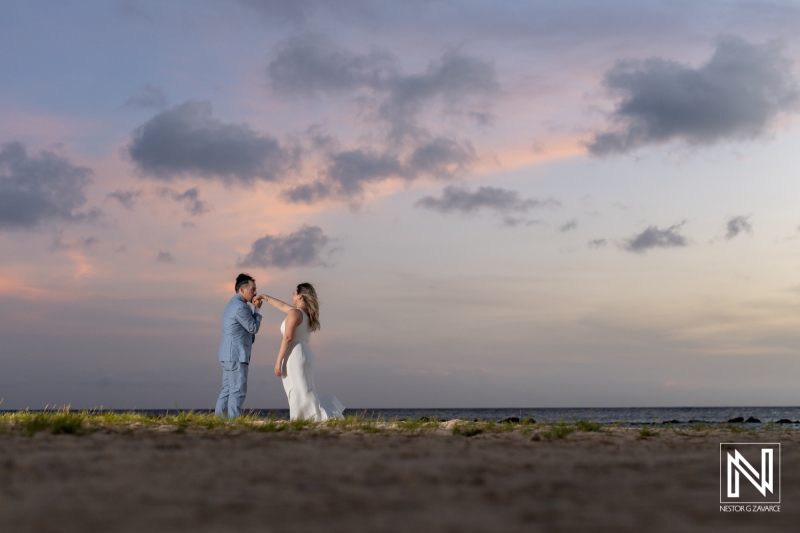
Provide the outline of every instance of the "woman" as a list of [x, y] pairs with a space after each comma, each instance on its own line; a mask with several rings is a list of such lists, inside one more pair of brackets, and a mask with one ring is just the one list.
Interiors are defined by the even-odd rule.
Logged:
[[290, 410], [290, 419], [307, 419], [321, 421], [336, 418], [343, 418], [344, 407], [334, 395], [318, 395], [315, 388], [313, 370], [314, 357], [309, 345], [310, 332], [320, 330], [319, 313], [319, 304], [314, 287], [308, 283], [300, 283], [292, 294], [292, 306], [268, 295], [259, 295], [260, 299], [287, 315], [281, 326], [283, 337], [274, 369], [275, 376], [282, 377], [284, 388], [288, 398]]

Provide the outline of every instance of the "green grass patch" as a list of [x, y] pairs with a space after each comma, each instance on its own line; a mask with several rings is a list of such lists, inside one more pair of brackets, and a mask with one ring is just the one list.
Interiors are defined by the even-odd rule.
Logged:
[[645, 426], [645, 427], [640, 428], [639, 432], [639, 436], [642, 438], [654, 437], [659, 436], [660, 432], [657, 430], [653, 428]]
[[458, 435], [467, 437], [471, 437], [480, 434], [484, 432], [484, 430], [479, 423], [473, 422], [460, 422], [455, 424], [452, 430], [452, 435]]
[[17, 431], [25, 435], [32, 436], [40, 432], [48, 432], [54, 434], [82, 435], [90, 430], [85, 424], [85, 415], [71, 412], [66, 408], [59, 411], [48, 411], [35, 413], [28, 411], [21, 411], [17, 413], [4, 414], [0, 420], [0, 424], [10, 431]]
[[600, 431], [604, 426], [600, 423], [584, 420], [578, 420], [575, 424], [576, 428], [581, 431], [588, 432], [593, 432]]
[[542, 432], [541, 436], [547, 439], [562, 439], [566, 437], [577, 430], [577, 426], [561, 421], [550, 424], [548, 430]]
[[749, 428], [739, 424], [712, 424], [696, 423], [686, 426], [675, 426], [630, 428], [628, 424], [603, 424], [586, 420], [571, 422], [536, 423], [527, 419], [516, 422], [497, 422], [493, 420], [444, 422], [434, 419], [386, 419], [370, 416], [366, 411], [340, 419], [318, 422], [307, 420], [287, 420], [256, 416], [252, 411], [236, 419], [219, 418], [212, 414], [176, 410], [162, 415], [96, 410], [71, 411], [68, 406], [57, 410], [53, 409], [40, 412], [23, 411], [0, 413], [0, 434], [17, 434], [32, 436], [42, 432], [51, 434], [78, 435], [101, 431], [128, 435], [140, 430], [155, 429], [180, 433], [203, 431], [225, 432], [248, 431], [267, 433], [315, 431], [321, 434], [333, 434], [352, 431], [376, 434], [395, 432], [414, 434], [445, 430], [455, 435], [468, 437], [483, 434], [517, 433], [523, 435], [534, 433], [537, 439], [562, 439], [574, 432], [597, 432], [616, 427], [629, 428], [643, 437], [651, 437], [670, 430], [685, 436], [716, 429], [726, 429], [734, 433], [756, 435], [765, 431], [797, 432], [796, 428], [784, 428], [774, 424], [766, 424], [761, 428]]

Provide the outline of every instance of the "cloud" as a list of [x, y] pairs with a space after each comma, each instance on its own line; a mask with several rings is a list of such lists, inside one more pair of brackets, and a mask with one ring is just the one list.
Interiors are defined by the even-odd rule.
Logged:
[[619, 61], [605, 76], [605, 86], [622, 97], [611, 116], [621, 125], [619, 129], [597, 133], [587, 145], [590, 152], [598, 156], [631, 151], [641, 146], [679, 140], [693, 144], [706, 145], [729, 139], [751, 139], [764, 135], [779, 115], [796, 111], [800, 102], [800, 87], [791, 72], [792, 62], [782, 55], [782, 47], [776, 42], [751, 44], [738, 37], [727, 37], [719, 40], [715, 52], [707, 63], [697, 68], [660, 58], [653, 58], [641, 61]]
[[182, 202], [184, 205], [188, 213], [195, 216], [211, 211], [207, 204], [199, 199], [199, 189], [195, 187], [187, 190], [182, 193], [168, 188], [162, 188], [157, 191], [162, 196], [167, 196], [178, 202]]
[[471, 192], [465, 187], [447, 186], [443, 189], [441, 198], [429, 196], [416, 201], [415, 206], [444, 213], [460, 212], [465, 213], [472, 213], [484, 208], [501, 213], [516, 212], [527, 212], [531, 209], [545, 207], [559, 207], [561, 203], [551, 197], [545, 200], [533, 199], [523, 199], [518, 192], [494, 187], [480, 187], [475, 192]]
[[604, 247], [608, 244], [607, 240], [603, 238], [599, 238], [601, 239], [596, 239], [592, 240], [587, 243], [589, 247], [590, 248], [594, 249], [598, 249]]
[[168, 263], [174, 262], [174, 258], [171, 252], [167, 252], [159, 251], [158, 256], [157, 254], [156, 260], [157, 262]]
[[273, 267], [281, 269], [302, 266], [324, 265], [320, 258], [321, 253], [330, 241], [321, 228], [314, 226], [303, 226], [299, 231], [286, 235], [266, 235], [253, 243], [250, 252], [237, 263], [239, 267], [257, 266], [262, 268]]
[[199, 199], [199, 190], [196, 188], [191, 188], [182, 193], [172, 196], [177, 201], [184, 202], [187, 210], [192, 215], [199, 215], [209, 211], [209, 209], [205, 203]]
[[86, 204], [86, 189], [91, 182], [92, 171], [86, 167], [73, 165], [65, 158], [49, 151], [42, 151], [35, 155], [29, 155], [24, 145], [19, 142], [11, 142], [0, 145], [0, 230], [32, 229], [48, 222], [63, 222], [67, 223], [92, 220], [101, 214], [96, 210], [85, 213], [78, 210]]
[[329, 197], [332, 194], [331, 187], [319, 181], [308, 184], [303, 184], [284, 191], [282, 194], [285, 199], [293, 203], [299, 203], [312, 204]]
[[397, 157], [386, 153], [380, 153], [367, 149], [359, 149], [340, 152], [331, 157], [331, 163], [328, 167], [326, 173], [329, 179], [335, 183], [345, 195], [350, 196], [360, 193], [364, 183], [379, 181], [391, 177], [405, 177], [404, 168]]
[[729, 219], [726, 224], [726, 239], [730, 240], [737, 236], [743, 232], [752, 233], [752, 225], [749, 219], [749, 216], [734, 216]]
[[257, 180], [275, 181], [281, 178], [287, 170], [294, 166], [299, 154], [294, 150], [284, 148], [272, 137], [257, 133], [245, 124], [226, 124], [212, 116], [212, 105], [208, 102], [189, 101], [159, 113], [133, 132], [131, 141], [127, 148], [128, 155], [142, 173], [158, 179], [169, 181], [180, 175], [193, 175], [209, 179], [219, 179], [228, 184], [251, 184]]
[[124, 104], [125, 107], [152, 109], [164, 109], [167, 105], [167, 98], [162, 90], [148, 83], [138, 90], [137, 94], [127, 99]]
[[443, 117], [463, 117], [481, 124], [490, 121], [491, 98], [499, 89], [494, 64], [452, 49], [430, 62], [422, 73], [407, 74], [402, 72], [394, 55], [380, 49], [357, 55], [322, 35], [306, 33], [282, 41], [265, 71], [274, 92], [290, 97], [316, 97], [321, 95], [351, 100], [357, 107], [357, 115], [379, 128], [371, 137], [379, 140], [371, 145], [341, 149], [335, 139], [312, 132], [313, 149], [323, 152], [325, 167], [316, 181], [300, 184], [283, 192], [284, 198], [290, 202], [310, 204], [331, 197], [352, 201], [361, 196], [366, 185], [392, 179], [411, 181], [424, 177], [447, 179], [467, 174], [479, 158], [470, 140], [435, 131], [425, 125], [423, 117], [430, 117], [438, 109]]
[[283, 27], [286, 22], [293, 24], [297, 27], [302, 27], [306, 25], [309, 19], [318, 14], [325, 19], [326, 24], [331, 16], [341, 19], [348, 19], [354, 17], [370, 20], [374, 15], [375, 4], [366, 0], [339, 0], [332, 2], [325, 0], [238, 0], [244, 5], [249, 7], [262, 16], [264, 20], [279, 27]]
[[472, 144], [468, 141], [461, 141], [440, 137], [422, 143], [415, 147], [409, 158], [408, 167], [409, 174], [413, 176], [422, 175], [428, 175], [439, 178], [452, 178], [463, 174], [468, 171], [477, 158]]
[[108, 197], [115, 199], [128, 209], [132, 209], [136, 199], [142, 194], [142, 190], [133, 190], [127, 191], [121, 190], [117, 190], [108, 194]]
[[563, 232], [567, 232], [576, 229], [578, 225], [578, 220], [573, 218], [565, 223], [559, 227], [559, 231]]
[[62, 235], [57, 235], [54, 239], [52, 246], [52, 250], [71, 250], [85, 248], [89, 248], [96, 245], [100, 242], [99, 239], [93, 236], [86, 238], [82, 238], [72, 242], [64, 241]]
[[439, 58], [429, 63], [425, 72], [418, 74], [402, 74], [398, 68], [396, 58], [388, 52], [375, 51], [365, 54], [355, 54], [337, 45], [326, 37], [318, 34], [306, 34], [287, 39], [278, 47], [276, 55], [266, 69], [271, 87], [278, 93], [290, 96], [310, 96], [320, 94], [352, 96], [358, 94], [357, 102], [366, 107], [366, 115], [389, 125], [388, 138], [395, 142], [427, 134], [427, 130], [418, 124], [417, 120], [421, 112], [437, 104], [444, 115], [463, 115], [483, 125], [490, 120], [489, 99], [499, 89], [494, 64], [455, 50], [446, 52]]
[[447, 179], [462, 175], [468, 171], [477, 159], [474, 149], [469, 141], [438, 137], [426, 140], [415, 146], [408, 156], [403, 158], [397, 154], [389, 151], [380, 152], [371, 148], [362, 148], [340, 151], [329, 154], [327, 165], [322, 173], [322, 178], [311, 183], [300, 185], [283, 192], [284, 198], [292, 202], [309, 204], [331, 197], [353, 200], [358, 198], [364, 191], [365, 185], [393, 178], [399, 178], [410, 182], [423, 177]]
[[531, 227], [532, 226], [545, 224], [544, 220], [534, 219], [529, 219], [522, 217], [507, 216], [503, 218], [501, 226], [513, 228], [521, 226]]
[[395, 62], [394, 56], [386, 52], [374, 51], [368, 54], [356, 55], [338, 46], [325, 36], [318, 34], [306, 34], [292, 37], [282, 42], [277, 48], [277, 54], [267, 67], [267, 73], [271, 86], [276, 92], [287, 95], [313, 96], [319, 93], [349, 93], [361, 87], [365, 87], [379, 90], [393, 74]]
[[651, 226], [639, 234], [632, 237], [624, 244], [623, 248], [630, 252], [641, 253], [652, 248], [662, 248], [683, 247], [687, 246], [687, 240], [679, 232], [685, 221], [665, 229], [660, 229], [655, 226]]
[[416, 75], [395, 76], [388, 85], [388, 95], [379, 108], [379, 115], [391, 125], [390, 137], [398, 140], [407, 135], [415, 135], [419, 130], [415, 119], [424, 108], [431, 103], [438, 102], [446, 114], [464, 114], [483, 124], [490, 119], [480, 98], [495, 94], [499, 86], [493, 64], [456, 51], [446, 52], [439, 60], [430, 62], [425, 73]]

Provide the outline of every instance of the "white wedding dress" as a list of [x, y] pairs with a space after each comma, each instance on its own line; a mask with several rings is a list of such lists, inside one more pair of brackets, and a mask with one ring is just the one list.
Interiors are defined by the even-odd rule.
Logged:
[[[309, 345], [310, 332], [309, 319], [305, 312], [301, 309], [303, 317], [302, 323], [296, 327], [292, 344], [289, 348], [289, 354], [284, 362], [282, 382], [288, 398], [291, 420], [298, 419], [306, 419], [318, 421], [343, 418], [344, 405], [333, 395], [318, 395], [315, 386], [313, 372], [314, 357]], [[281, 325], [281, 334], [285, 334], [286, 320]]]

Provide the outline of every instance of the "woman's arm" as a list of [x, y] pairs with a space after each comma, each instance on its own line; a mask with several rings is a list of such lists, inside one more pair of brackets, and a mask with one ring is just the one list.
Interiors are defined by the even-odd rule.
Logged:
[[279, 377], [284, 375], [283, 363], [288, 355], [289, 349], [292, 344], [296, 328], [301, 323], [303, 319], [301, 311], [295, 308], [291, 308], [287, 315], [285, 323], [284, 334], [279, 351], [274, 370], [275, 375]]
[[278, 310], [287, 314], [293, 309], [295, 309], [295, 307], [273, 297], [263, 294], [256, 297], [262, 300]]

